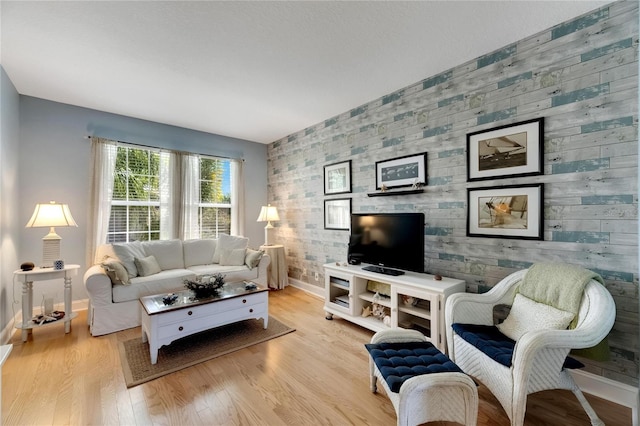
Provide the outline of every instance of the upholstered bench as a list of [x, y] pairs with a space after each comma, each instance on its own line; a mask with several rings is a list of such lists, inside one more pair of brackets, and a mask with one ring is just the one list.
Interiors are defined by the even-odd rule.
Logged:
[[415, 425], [433, 421], [450, 421], [469, 425], [476, 425], [478, 408], [478, 395], [476, 386], [472, 379], [461, 371], [459, 367], [436, 348], [419, 331], [395, 328], [376, 333], [372, 338], [370, 343], [365, 345], [370, 355], [370, 369], [371, 391], [377, 392], [377, 379], [379, 379], [396, 412], [398, 425]]

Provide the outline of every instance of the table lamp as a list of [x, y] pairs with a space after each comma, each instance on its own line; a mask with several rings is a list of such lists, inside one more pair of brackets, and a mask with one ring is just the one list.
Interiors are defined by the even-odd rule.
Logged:
[[76, 223], [72, 216], [67, 204], [62, 204], [52, 201], [49, 203], [40, 203], [36, 205], [33, 215], [26, 225], [27, 228], [34, 227], [49, 227], [50, 231], [43, 239], [43, 262], [42, 267], [53, 267], [54, 260], [60, 260], [60, 247], [61, 237], [55, 231], [55, 227], [68, 227], [72, 226], [77, 227]]
[[257, 222], [267, 222], [267, 224], [264, 229], [265, 229], [265, 246], [271, 245], [269, 238], [269, 234], [273, 226], [271, 223], [273, 221], [279, 221], [280, 219], [277, 210], [277, 208], [269, 204], [266, 206], [262, 206]]

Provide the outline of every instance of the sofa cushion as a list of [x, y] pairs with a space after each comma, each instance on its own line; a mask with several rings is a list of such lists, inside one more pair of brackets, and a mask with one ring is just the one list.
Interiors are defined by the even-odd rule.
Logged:
[[[496, 326], [454, 323], [452, 327], [455, 333], [461, 338], [482, 352], [490, 358], [502, 365], [506, 367], [511, 367], [513, 352], [515, 345], [515, 341], [509, 338], [500, 332]], [[571, 357], [566, 357], [563, 367], [571, 369], [583, 368], [584, 364]]]
[[398, 392], [405, 381], [413, 377], [420, 375], [447, 372], [463, 372], [449, 357], [442, 353], [429, 342], [401, 342], [399, 343], [392, 343], [364, 344], [378, 369], [384, 378], [392, 392]]
[[111, 246], [119, 261], [123, 264], [127, 271], [131, 279], [138, 276], [137, 268], [134, 261], [135, 258], [142, 258], [148, 256], [145, 253], [140, 240], [127, 243], [115, 243]]
[[242, 237], [232, 236], [225, 234], [220, 234], [217, 242], [216, 247], [213, 258], [213, 263], [220, 263], [220, 255], [223, 250], [244, 249], [248, 248], [248, 238]]
[[241, 249], [222, 250], [220, 256], [220, 266], [240, 266], [245, 265], [245, 257], [246, 249], [240, 248]]
[[141, 258], [153, 255], [156, 259], [158, 264], [162, 270], [177, 269], [184, 269], [184, 258], [183, 254], [182, 241], [178, 239], [174, 239], [172, 240], [160, 240], [146, 241], [141, 244], [146, 255], [138, 257]]
[[264, 251], [262, 250], [255, 250], [248, 248], [246, 251], [245, 262], [246, 266], [250, 269], [252, 269], [258, 266], [263, 255], [264, 255]]
[[134, 300], [144, 296], [180, 291], [185, 289], [183, 279], [195, 279], [195, 274], [191, 271], [184, 269], [170, 269], [172, 270], [162, 271], [151, 276], [143, 277], [137, 277], [130, 280], [131, 284], [127, 286], [121, 285], [117, 285], [113, 286], [113, 302], [117, 303]]
[[183, 241], [184, 264], [186, 268], [196, 265], [207, 265], [213, 263], [213, 257], [215, 252], [217, 240], [213, 239], [192, 239]]
[[134, 259], [138, 272], [139, 276], [144, 277], [156, 274], [162, 271], [154, 255], [151, 255], [141, 259], [137, 258]]
[[119, 284], [128, 285], [130, 284], [128, 272], [122, 263], [118, 260], [110, 257], [106, 257], [101, 263], [102, 268], [103, 268], [113, 284]]
[[515, 298], [509, 314], [502, 324], [497, 325], [498, 329], [505, 335], [513, 340], [517, 340], [526, 332], [545, 329], [554, 329], [559, 330], [566, 329], [575, 315], [570, 312], [564, 311], [548, 305], [534, 301], [518, 293]]

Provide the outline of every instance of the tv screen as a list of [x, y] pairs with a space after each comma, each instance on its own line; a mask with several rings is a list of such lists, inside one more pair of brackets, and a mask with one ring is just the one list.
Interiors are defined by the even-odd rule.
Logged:
[[350, 259], [357, 259], [362, 262], [386, 267], [419, 272], [424, 272], [424, 227], [425, 221], [423, 213], [381, 213], [377, 214], [351, 214], [351, 231], [348, 254]]

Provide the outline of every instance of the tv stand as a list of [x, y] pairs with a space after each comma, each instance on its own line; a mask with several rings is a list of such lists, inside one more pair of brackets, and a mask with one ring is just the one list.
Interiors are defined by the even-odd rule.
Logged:
[[[327, 319], [333, 319], [334, 315], [376, 332], [381, 330], [399, 327], [416, 329], [423, 333], [439, 350], [446, 353], [446, 338], [444, 314], [445, 301], [451, 294], [465, 291], [465, 281], [444, 277], [437, 281], [433, 275], [402, 270], [403, 275], [387, 275], [370, 271], [371, 267], [381, 268], [375, 265], [356, 265], [329, 263], [324, 265], [325, 277], [325, 301], [324, 308]], [[375, 286], [387, 285], [387, 297], [375, 298], [375, 302], [383, 306], [389, 317], [387, 326], [381, 319], [372, 316], [362, 317], [363, 310], [373, 304], [375, 293], [367, 288], [369, 281], [376, 282]]]
[[363, 270], [388, 275], [397, 276], [405, 274], [405, 272], [401, 270], [393, 269], [379, 266], [372, 265], [368, 266], [362, 267]]

